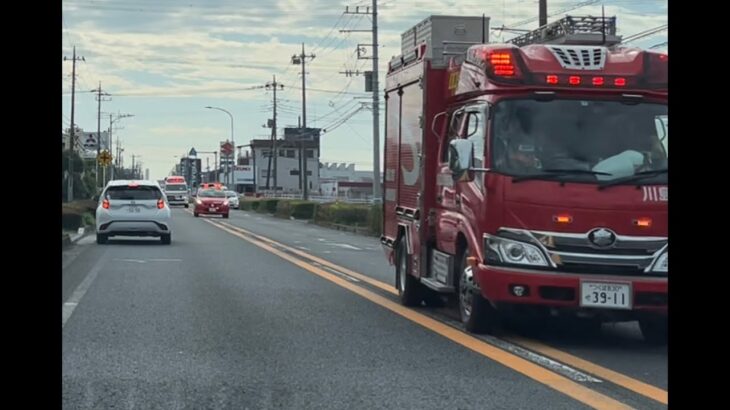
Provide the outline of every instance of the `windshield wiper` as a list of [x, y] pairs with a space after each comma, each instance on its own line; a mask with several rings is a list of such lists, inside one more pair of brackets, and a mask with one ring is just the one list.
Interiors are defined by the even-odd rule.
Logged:
[[662, 168], [664, 169], [650, 170], [639, 172], [633, 175], [609, 181], [599, 185], [598, 188], [600, 190], [613, 186], [623, 184], [629, 182], [633, 182], [638, 181], [642, 179], [664, 174], [668, 172], [668, 168]]
[[606, 172], [588, 170], [572, 169], [546, 169], [539, 173], [516, 176], [513, 177], [512, 182], [515, 183], [527, 180], [534, 179], [548, 178], [552, 177], [568, 175], [613, 175]]

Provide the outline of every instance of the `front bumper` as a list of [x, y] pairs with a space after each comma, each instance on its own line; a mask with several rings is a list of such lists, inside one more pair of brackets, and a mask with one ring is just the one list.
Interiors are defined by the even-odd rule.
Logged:
[[[556, 272], [549, 272], [507, 267], [498, 267], [479, 264], [472, 269], [476, 280], [480, 286], [482, 294], [495, 305], [523, 305], [542, 306], [552, 308], [566, 308], [570, 310], [602, 311], [609, 310], [622, 314], [642, 312], [667, 315], [668, 277], [646, 277], [590, 274], [571, 274]], [[601, 282], [629, 284], [631, 288], [631, 304], [629, 309], [618, 309], [590, 307], [584, 307], [580, 305], [581, 289], [581, 282]], [[510, 289], [515, 285], [521, 285], [528, 289], [522, 296], [516, 296]]]
[[202, 205], [196, 204], [194, 211], [199, 214], [217, 215], [221, 215], [228, 214], [230, 209], [229, 205]]

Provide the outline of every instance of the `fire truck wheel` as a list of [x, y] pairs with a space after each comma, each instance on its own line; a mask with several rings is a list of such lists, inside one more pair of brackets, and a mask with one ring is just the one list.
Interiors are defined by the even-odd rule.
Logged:
[[421, 283], [413, 276], [409, 274], [410, 270], [410, 263], [407, 255], [406, 240], [401, 240], [397, 250], [396, 278], [396, 282], [400, 300], [402, 305], [407, 306], [416, 306], [420, 305], [423, 298], [423, 289]]
[[478, 289], [473, 277], [472, 268], [467, 265], [467, 260], [469, 253], [468, 249], [463, 252], [458, 269], [458, 281], [457, 285], [458, 295], [458, 306], [461, 319], [464, 324], [467, 331], [474, 333], [494, 333], [498, 323], [498, 316], [497, 312], [485, 298], [481, 295], [481, 291]]
[[646, 343], [653, 345], [661, 345], [666, 344], [668, 335], [668, 324], [666, 318], [647, 317], [647, 318], [639, 318], [639, 325], [643, 336]]

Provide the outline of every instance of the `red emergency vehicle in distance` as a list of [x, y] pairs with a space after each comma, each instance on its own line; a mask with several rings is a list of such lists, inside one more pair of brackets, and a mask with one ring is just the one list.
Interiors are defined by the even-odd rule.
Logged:
[[[415, 306], [440, 294], [455, 298], [466, 330], [490, 333], [504, 313], [579, 316], [594, 329], [604, 321], [637, 321], [647, 342], [664, 342], [667, 334], [668, 235], [667, 205], [668, 119], [667, 108], [667, 54], [620, 46], [615, 30], [615, 17], [568, 17], [502, 45], [478, 40], [466, 45], [462, 38], [438, 38], [469, 30], [469, 22], [459, 22], [457, 17], [432, 16], [403, 35], [418, 29], [427, 32], [424, 43], [403, 47], [405, 54], [391, 60], [385, 82], [386, 122], [382, 244], [396, 272], [396, 284], [402, 304]], [[462, 53], [447, 52], [450, 46], [461, 47]], [[489, 32], [483, 24], [480, 37]]]

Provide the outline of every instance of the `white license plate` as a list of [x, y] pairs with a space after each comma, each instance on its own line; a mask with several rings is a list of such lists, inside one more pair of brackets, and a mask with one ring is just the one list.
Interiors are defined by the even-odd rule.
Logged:
[[620, 309], [631, 309], [631, 288], [630, 284], [624, 283], [596, 282], [581, 282], [580, 302], [580, 306], [587, 307], [594, 307]]
[[215, 212], [216, 210], [216, 208], [211, 207], [210, 209], [209, 207], [209, 212]]

